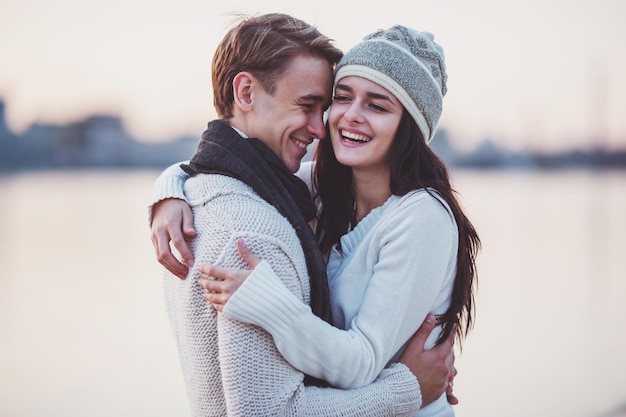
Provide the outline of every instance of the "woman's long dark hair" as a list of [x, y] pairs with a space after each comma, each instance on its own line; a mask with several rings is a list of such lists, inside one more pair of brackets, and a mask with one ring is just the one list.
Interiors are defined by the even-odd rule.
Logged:
[[[437, 341], [439, 343], [446, 339], [452, 331], [454, 324], [459, 323], [456, 335], [461, 341], [473, 325], [474, 315], [474, 288], [476, 281], [476, 272], [475, 259], [480, 246], [480, 240], [473, 226], [463, 212], [450, 183], [449, 173], [445, 164], [426, 143], [414, 120], [405, 110], [402, 117], [390, 153], [390, 185], [391, 193], [395, 195], [403, 195], [414, 189], [434, 189], [447, 203], [457, 223], [459, 239], [455, 277], [450, 306], [446, 312], [436, 319], [443, 326], [443, 330]], [[356, 222], [354, 210], [355, 199], [352, 184], [351, 168], [340, 164], [336, 159], [330, 139], [320, 141], [316, 150], [316, 162], [314, 180], [317, 195], [322, 205], [316, 233], [322, 250], [327, 253]]]

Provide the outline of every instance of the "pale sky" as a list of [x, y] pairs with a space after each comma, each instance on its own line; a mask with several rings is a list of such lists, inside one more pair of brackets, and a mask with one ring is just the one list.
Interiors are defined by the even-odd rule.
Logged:
[[19, 134], [35, 121], [62, 123], [76, 121], [96, 112], [120, 115], [131, 135], [143, 140], [163, 140], [186, 134], [198, 135], [215, 115], [212, 105], [210, 63], [214, 49], [229, 26], [231, 13], [286, 12], [315, 25], [345, 51], [370, 32], [398, 23], [432, 32], [445, 51], [449, 80], [440, 127], [447, 129], [459, 145], [473, 147], [486, 137], [509, 149], [559, 150], [566, 146], [587, 147], [592, 142], [625, 149], [626, 143], [626, 0], [468, 0], [448, 1], [346, 0], [299, 2], [291, 0], [237, 1], [180, 0], [0, 0], [0, 97], [5, 99], [8, 125]]

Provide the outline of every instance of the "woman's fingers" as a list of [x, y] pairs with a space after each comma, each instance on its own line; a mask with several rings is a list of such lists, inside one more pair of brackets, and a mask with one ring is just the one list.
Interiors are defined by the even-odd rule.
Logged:
[[203, 266], [198, 269], [207, 271], [207, 277], [198, 279], [199, 284], [205, 291], [203, 296], [206, 300], [211, 302], [218, 311], [222, 310], [216, 307], [218, 305], [224, 306], [245, 280], [251, 272], [248, 270], [236, 270], [212, 266]]
[[231, 271], [235, 271], [234, 270], [210, 264], [199, 265], [199, 271], [208, 277], [215, 279], [219, 279], [228, 278]]
[[[213, 265], [202, 265], [198, 269], [210, 279], [222, 283], [221, 286], [222, 291], [227, 290], [234, 293], [243, 283], [251, 273], [252, 271], [247, 269], [243, 270], [239, 269], [226, 268]], [[221, 284], [211, 284], [214, 285], [219, 285]]]
[[206, 291], [213, 293], [222, 293], [227, 291], [227, 287], [224, 281], [217, 280], [212, 277], [207, 278], [203, 278], [199, 279], [199, 285]]
[[206, 301], [210, 302], [217, 311], [221, 312], [228, 301], [232, 293], [228, 291], [227, 285], [223, 281], [219, 281], [212, 279], [206, 278], [202, 278], [199, 280], [199, 284], [204, 290], [203, 297]]
[[[227, 268], [208, 264], [210, 265], [201, 265], [197, 268], [205, 277], [199, 279], [199, 284], [204, 290], [203, 298], [211, 303], [217, 311], [222, 311], [225, 305], [231, 297], [243, 283], [251, 273], [251, 270], [247, 270]], [[237, 248], [243, 260], [249, 264], [251, 268], [255, 267], [262, 261], [253, 254], [242, 239], [237, 239]]]
[[236, 243], [240, 255], [244, 261], [254, 269], [261, 261], [252, 251], [248, 248], [243, 239], [238, 239]]

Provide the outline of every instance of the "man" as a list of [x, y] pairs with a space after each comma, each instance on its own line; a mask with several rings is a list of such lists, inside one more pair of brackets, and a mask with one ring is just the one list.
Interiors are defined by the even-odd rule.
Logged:
[[[352, 391], [306, 385], [305, 381], [317, 382], [290, 366], [278, 352], [270, 335], [258, 327], [247, 325], [218, 314], [202, 297], [197, 266], [210, 263], [228, 267], [244, 267], [234, 243], [243, 237], [251, 249], [270, 264], [288, 288], [305, 302], [322, 318], [328, 318], [328, 291], [323, 260], [307, 222], [314, 217], [315, 211], [305, 186], [291, 174], [297, 170], [309, 144], [326, 136], [322, 113], [330, 101], [333, 66], [342, 55], [317, 29], [287, 15], [270, 14], [247, 19], [229, 31], [217, 49], [213, 62], [214, 100], [220, 119], [209, 123], [195, 154], [185, 169], [192, 177], [185, 183], [185, 194], [192, 207], [197, 235], [191, 242], [191, 252], [195, 254], [195, 263], [185, 281], [165, 277], [165, 297], [177, 342], [193, 415], [289, 416], [293, 415], [342, 416], [414, 415], [422, 403], [438, 397], [443, 391], [449, 377], [451, 342], [434, 351], [421, 352], [412, 363], [420, 362], [420, 383], [405, 365], [391, 365], [370, 385]], [[153, 227], [153, 239], [160, 261], [180, 277], [185, 270], [169, 253], [169, 233], [157, 222]], [[410, 351], [422, 347], [432, 323], [428, 323]], [[175, 246], [183, 247], [179, 238], [173, 240]]]

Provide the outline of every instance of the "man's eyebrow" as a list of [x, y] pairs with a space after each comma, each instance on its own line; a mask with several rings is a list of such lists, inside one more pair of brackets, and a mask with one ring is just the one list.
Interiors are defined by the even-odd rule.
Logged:
[[314, 101], [319, 102], [323, 102], [327, 101], [327, 97], [315, 94], [310, 94], [299, 97], [301, 100]]
[[308, 95], [300, 96], [298, 101], [305, 102], [323, 103], [321, 104], [325, 107], [323, 108], [327, 108], [329, 107], [331, 102], [331, 98], [330, 96], [326, 97], [321, 95], [315, 94], [310, 94]]

